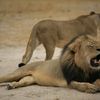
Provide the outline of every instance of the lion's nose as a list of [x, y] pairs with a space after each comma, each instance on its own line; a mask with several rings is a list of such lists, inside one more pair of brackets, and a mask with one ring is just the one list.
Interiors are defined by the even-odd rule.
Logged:
[[95, 49], [98, 51], [100, 51], [100, 48], [97, 48], [99, 49]]

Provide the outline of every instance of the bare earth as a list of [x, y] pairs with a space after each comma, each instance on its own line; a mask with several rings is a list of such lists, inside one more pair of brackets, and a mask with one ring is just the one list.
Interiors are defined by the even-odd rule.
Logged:
[[[30, 86], [14, 89], [12, 90], [7, 90], [6, 87], [0, 87], [0, 100], [20, 100], [18, 99], [23, 100], [99, 100], [100, 98], [100, 93], [94, 94], [90, 94], [84, 93], [74, 90], [66, 88], [56, 87], [49, 87], [34, 85]], [[24, 48], [18, 47], [2, 47], [0, 50], [0, 76], [1, 74], [3, 75], [13, 71], [14, 70], [18, 68], [17, 65], [20, 61], [21, 60], [21, 56], [23, 53]], [[35, 52], [34, 57], [32, 60], [42, 60], [44, 58], [45, 54], [44, 48], [41, 45], [40, 48], [39, 46]], [[58, 54], [59, 54], [61, 50], [57, 48], [56, 47], [56, 52], [54, 56], [54, 58], [56, 58]]]
[[[31, 31], [34, 24], [43, 19], [45, 19], [68, 20], [74, 18], [82, 14], [87, 14], [92, 10], [96, 10], [94, 11], [100, 12], [100, 5], [99, 7], [100, 1], [98, 0], [86, 0], [83, 2], [79, 2], [82, 0], [71, 0], [68, 2], [69, 0], [59, 0], [59, 2], [56, 0], [43, 0], [44, 2], [41, 0], [0, 0], [0, 75], [4, 75], [13, 71], [18, 68], [17, 66], [20, 62], [23, 54], [24, 54], [27, 42]], [[94, 94], [83, 93], [78, 91], [66, 88], [56, 87], [49, 87], [34, 85], [30, 86], [15, 89], [11, 90], [7, 90], [5, 86], [4, 87], [0, 87], [0, 100], [48, 100], [100, 100], [100, 93]], [[37, 61], [44, 60], [45, 56], [45, 51], [42, 45], [35, 50], [31, 62], [33, 61]], [[58, 58], [61, 52], [61, 49], [57, 48], [56, 47], [55, 53], [53, 59]], [[14, 5], [11, 4], [13, 3]], [[79, 4], [78, 6], [76, 5]], [[86, 5], [85, 7], [83, 6]]]

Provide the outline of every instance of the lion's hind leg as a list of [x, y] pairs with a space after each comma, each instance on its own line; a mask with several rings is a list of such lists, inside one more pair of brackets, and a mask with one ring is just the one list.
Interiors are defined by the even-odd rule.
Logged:
[[96, 85], [89, 83], [83, 82], [79, 82], [73, 81], [70, 83], [70, 87], [77, 90], [84, 92], [91, 93], [95, 93], [99, 91], [99, 89]]
[[33, 76], [27, 76], [21, 79], [17, 82], [13, 82], [7, 85], [7, 89], [9, 90], [10, 89], [19, 88], [17, 87], [22, 87], [34, 84], [35, 82], [35, 80]]

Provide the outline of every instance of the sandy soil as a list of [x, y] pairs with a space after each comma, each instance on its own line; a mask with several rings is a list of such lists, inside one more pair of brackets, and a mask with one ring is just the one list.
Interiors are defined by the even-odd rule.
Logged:
[[[99, 100], [100, 98], [100, 93], [94, 94], [83, 93], [78, 91], [66, 88], [56, 87], [49, 87], [34, 85], [30, 86], [14, 89], [12, 90], [7, 90], [7, 88], [5, 87], [0, 87], [0, 100], [20, 100], [18, 99], [23, 100]], [[22, 47], [5, 47], [1, 49], [0, 50], [0, 76], [1, 74], [3, 75], [11, 72], [18, 68], [17, 65], [20, 62], [21, 58], [21, 57], [23, 53], [24, 48]], [[41, 46], [37, 48], [35, 52], [32, 60], [30, 61], [35, 60], [33, 61], [38, 60], [42, 60], [44, 58], [45, 54], [45, 52], [43, 46]], [[54, 58], [56, 58], [59, 53], [60, 53], [61, 49], [57, 48], [56, 47], [56, 51], [54, 55]], [[40, 54], [42, 53], [42, 55], [38, 55]]]
[[[13, 71], [18, 68], [17, 66], [18, 64], [21, 60], [23, 53], [24, 55], [26, 44], [27, 42], [31, 31], [34, 24], [35, 24], [39, 21], [45, 19], [68, 20], [76, 17], [82, 14], [87, 14], [92, 10], [96, 10], [94, 11], [100, 12], [100, 5], [99, 7], [100, 1], [98, 0], [88, 0], [84, 0], [84, 2], [81, 1], [83, 0], [69, 0], [71, 1], [65, 0], [39, 0], [13, 0], [0, 0], [0, 75], [4, 75]], [[36, 86], [30, 86], [7, 91], [6, 87], [0, 87], [0, 100], [20, 100], [18, 99], [25, 100], [99, 100], [100, 98], [100, 93], [94, 94], [90, 94], [79, 92], [75, 90], [68, 89], [55, 87], [49, 87], [34, 85]], [[45, 51], [42, 45], [35, 50], [33, 57], [31, 61], [44, 60], [45, 56]], [[62, 49], [56, 48], [55, 53], [53, 58], [55, 58], [59, 57], [61, 50]]]

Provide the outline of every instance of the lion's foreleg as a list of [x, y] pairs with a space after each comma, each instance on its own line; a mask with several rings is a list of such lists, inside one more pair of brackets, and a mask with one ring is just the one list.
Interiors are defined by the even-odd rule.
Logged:
[[76, 89], [83, 92], [93, 93], [98, 92], [99, 88], [95, 85], [90, 83], [83, 82], [79, 82], [73, 81], [70, 83], [70, 87], [74, 89]]
[[17, 82], [13, 82], [7, 85], [9, 86], [6, 88], [10, 89], [14, 89], [15, 88], [27, 86], [35, 83], [35, 80], [33, 76], [27, 76], [23, 78]]

